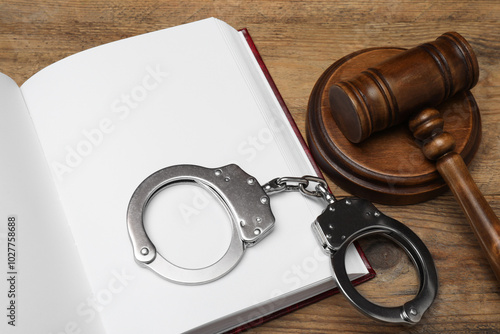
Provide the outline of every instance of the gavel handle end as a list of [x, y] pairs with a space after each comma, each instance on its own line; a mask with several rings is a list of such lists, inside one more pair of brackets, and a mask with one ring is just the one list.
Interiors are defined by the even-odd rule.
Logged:
[[453, 151], [444, 155], [437, 160], [436, 165], [438, 170], [448, 185], [464, 212], [474, 232], [482, 247], [491, 266], [498, 280], [500, 281], [500, 221], [484, 197], [471, 176], [461, 156]]

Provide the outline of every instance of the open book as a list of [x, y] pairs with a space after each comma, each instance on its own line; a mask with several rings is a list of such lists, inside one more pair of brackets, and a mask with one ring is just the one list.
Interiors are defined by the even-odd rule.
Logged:
[[[212, 18], [107, 44], [68, 57], [40, 71], [19, 87], [8, 76], [0, 75], [0, 148], [2, 155], [0, 202], [0, 262], [3, 276], [0, 282], [2, 312], [0, 333], [100, 333], [117, 334], [138, 333], [223, 332], [261, 319], [334, 288], [329, 259], [322, 251], [309, 226], [324, 208], [324, 204], [295, 193], [284, 193], [270, 197], [276, 221], [274, 231], [258, 244], [248, 249], [239, 264], [227, 275], [211, 283], [194, 286], [174, 284], [135, 263], [125, 220], [129, 201], [136, 187], [151, 173], [170, 165], [187, 164], [215, 167], [235, 163], [263, 184], [275, 177], [313, 175], [318, 173], [286, 109], [273, 89], [245, 31], [237, 31], [220, 21]], [[166, 189], [152, 200], [145, 216], [146, 229], [161, 254], [176, 265], [191, 268], [206, 267], [222, 256], [227, 249], [232, 227], [219, 204], [201, 188], [182, 184]], [[353, 279], [367, 277], [372, 273], [354, 246], [348, 257], [348, 271]]]

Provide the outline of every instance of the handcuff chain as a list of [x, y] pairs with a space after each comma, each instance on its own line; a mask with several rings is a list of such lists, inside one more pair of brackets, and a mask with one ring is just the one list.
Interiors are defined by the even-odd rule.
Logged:
[[329, 204], [333, 204], [336, 200], [333, 194], [328, 189], [327, 183], [324, 179], [314, 176], [306, 175], [302, 177], [282, 177], [276, 178], [267, 183], [262, 187], [268, 196], [269, 195], [286, 191], [290, 191], [299, 192], [306, 196], [320, 198], [324, 199]]

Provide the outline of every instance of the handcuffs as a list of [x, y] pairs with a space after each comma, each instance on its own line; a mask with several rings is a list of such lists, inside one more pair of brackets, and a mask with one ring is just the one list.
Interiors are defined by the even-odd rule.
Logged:
[[[140, 264], [149, 268], [169, 281], [182, 284], [201, 284], [213, 281], [225, 275], [236, 266], [247, 248], [255, 245], [272, 231], [275, 221], [270, 205], [270, 195], [286, 191], [297, 191], [307, 196], [321, 198], [326, 202], [327, 207], [312, 224], [313, 231], [326, 253], [330, 255], [334, 278], [339, 288], [352, 304], [363, 313], [378, 320], [393, 323], [416, 324], [436, 298], [438, 286], [437, 272], [430, 252], [418, 236], [403, 224], [383, 214], [367, 200], [351, 197], [337, 200], [329, 190], [325, 180], [314, 176], [276, 178], [261, 186], [256, 179], [234, 164], [218, 168], [209, 168], [193, 165], [177, 165], [164, 168], [147, 177], [137, 188], [131, 197], [127, 214], [127, 224], [135, 259]], [[231, 241], [228, 249], [221, 259], [206, 267], [193, 269], [180, 267], [168, 261], [156, 249], [146, 232], [143, 221], [144, 212], [153, 196], [165, 188], [180, 183], [195, 183], [210, 192], [223, 205], [230, 215], [233, 227]], [[414, 299], [398, 307], [382, 307], [367, 300], [353, 287], [345, 268], [345, 257], [348, 246], [358, 239], [372, 234], [380, 234], [394, 241], [404, 249], [413, 262], [419, 275], [420, 287]]]

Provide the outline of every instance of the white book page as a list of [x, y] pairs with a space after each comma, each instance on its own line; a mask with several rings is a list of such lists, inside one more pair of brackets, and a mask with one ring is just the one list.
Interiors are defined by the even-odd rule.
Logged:
[[[255, 65], [243, 66], [235, 58], [244, 47], [233, 48], [228, 42], [243, 43], [240, 34], [215, 19], [209, 19], [108, 44], [71, 56], [39, 72], [21, 87], [50, 167], [97, 303], [95, 308], [101, 316], [107, 333], [174, 333], [183, 332], [236, 312], [248, 309], [270, 300], [271, 305], [237, 321], [243, 322], [273, 311], [282, 304], [272, 304], [273, 300], [324, 281], [332, 281], [328, 257], [322, 254], [309, 225], [323, 209], [323, 204], [291, 192], [270, 198], [277, 225], [273, 232], [257, 245], [247, 250], [241, 262], [227, 275], [213, 283], [197, 286], [182, 286], [165, 280], [149, 270], [139, 266], [134, 260], [125, 220], [128, 203], [133, 192], [142, 180], [159, 169], [176, 164], [192, 164], [215, 168], [234, 162], [262, 184], [278, 176], [315, 174], [311, 164], [301, 162], [299, 166], [285, 157], [303, 154], [298, 144], [279, 145], [284, 131], [289, 137], [292, 130], [281, 114], [273, 116], [277, 108], [268, 104], [255, 87], [262, 84], [245, 73]], [[200, 188], [188, 184], [169, 188], [156, 197], [148, 208], [145, 224], [151, 238], [162, 255], [174, 263], [188, 267], [206, 266], [217, 260], [228, 246], [231, 227], [220, 205]], [[103, 289], [118, 272], [124, 286], [110, 295]], [[352, 252], [350, 271], [365, 274], [366, 269], [358, 255]]]
[[63, 214], [55, 187], [19, 88], [13, 80], [0, 73], [0, 151], [2, 155], [0, 179], [0, 266], [2, 274], [0, 285], [1, 304], [0, 333], [56, 333], [67, 332], [104, 333], [97, 313], [91, 321], [80, 321], [79, 311], [88, 307], [87, 302], [92, 296], [81, 262], [68, 226]]

